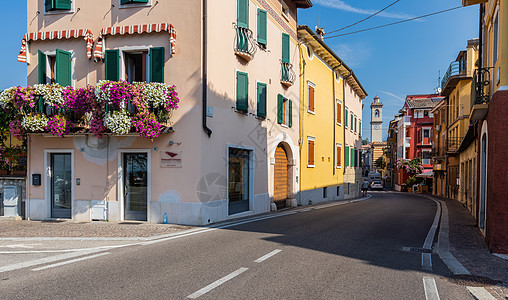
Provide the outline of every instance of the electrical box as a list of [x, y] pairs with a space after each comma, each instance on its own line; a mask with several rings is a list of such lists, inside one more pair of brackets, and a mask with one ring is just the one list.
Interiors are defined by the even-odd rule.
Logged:
[[32, 185], [35, 186], [40, 186], [41, 184], [41, 174], [32, 174]]

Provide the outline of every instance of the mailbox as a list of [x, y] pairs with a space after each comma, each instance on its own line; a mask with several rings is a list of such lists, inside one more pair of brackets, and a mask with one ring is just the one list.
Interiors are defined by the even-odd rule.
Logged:
[[32, 185], [36, 186], [40, 186], [41, 184], [41, 174], [32, 174]]

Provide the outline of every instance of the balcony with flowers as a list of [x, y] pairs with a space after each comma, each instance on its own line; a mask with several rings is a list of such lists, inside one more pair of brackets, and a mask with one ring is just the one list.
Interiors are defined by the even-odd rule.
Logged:
[[11, 135], [21, 139], [28, 133], [39, 133], [62, 137], [73, 134], [85, 132], [101, 138], [104, 134], [123, 135], [135, 133], [153, 142], [163, 132], [169, 128], [172, 112], [178, 108], [179, 99], [176, 87], [161, 83], [130, 83], [123, 81], [101, 81], [95, 86], [90, 86], [83, 88], [63, 87], [57, 84], [39, 84], [32, 87], [14, 87], [7, 89], [0, 93], [0, 105], [3, 114], [10, 117], [9, 128]]

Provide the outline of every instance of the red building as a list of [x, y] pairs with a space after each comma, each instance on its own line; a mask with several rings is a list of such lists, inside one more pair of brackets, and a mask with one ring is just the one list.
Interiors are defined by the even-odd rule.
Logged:
[[[397, 155], [396, 159], [412, 159], [416, 157], [421, 157], [423, 162], [424, 172], [432, 170], [432, 142], [433, 136], [432, 131], [434, 119], [431, 111], [443, 97], [438, 94], [428, 94], [424, 95], [407, 95], [403, 108], [399, 111], [400, 113], [398, 120], [397, 149]], [[395, 179], [395, 189], [400, 190], [410, 176], [410, 175], [401, 169], [397, 169]]]

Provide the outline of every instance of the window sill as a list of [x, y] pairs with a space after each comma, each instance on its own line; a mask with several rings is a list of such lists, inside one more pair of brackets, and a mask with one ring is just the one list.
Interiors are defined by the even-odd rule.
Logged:
[[141, 7], [142, 8], [147, 7], [151, 7], [152, 5], [151, 1], [148, 1], [150, 2], [144, 4], [142, 3], [122, 4], [124, 5], [120, 4], [119, 5], [119, 9], [137, 8]]
[[45, 11], [44, 15], [54, 15], [67, 14], [71, 14], [75, 13], [74, 7], [73, 9], [69, 10], [57, 10]]
[[307, 165], [308, 168], [315, 168], [315, 165]]
[[308, 113], [314, 115], [315, 115], [315, 111], [309, 110], [307, 110]]
[[248, 111], [240, 110], [239, 110], [235, 107], [233, 107], [234, 111], [237, 113], [248, 116]]

